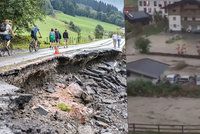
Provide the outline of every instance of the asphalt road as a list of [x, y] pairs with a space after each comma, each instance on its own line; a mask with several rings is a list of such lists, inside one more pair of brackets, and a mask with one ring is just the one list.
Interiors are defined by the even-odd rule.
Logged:
[[[55, 56], [54, 54], [54, 50], [52, 49], [47, 48], [45, 49], [41, 49], [37, 52], [35, 52], [31, 53], [27, 51], [25, 52], [20, 53], [10, 56], [0, 57], [0, 71], [1, 69], [1, 68], [5, 68], [7, 66], [17, 66], [21, 63], [27, 62], [31, 61], [30, 62], [35, 59], [39, 59], [45, 57], [50, 57]], [[59, 48], [59, 52], [68, 56], [71, 56], [80, 52], [84, 51], [88, 51], [104, 49], [114, 49], [112, 42], [112, 39], [104, 39], [106, 40], [102, 40], [90, 43], [77, 45], [72, 45], [67, 48], [61, 47]], [[125, 40], [123, 39], [122, 39], [120, 48], [115, 48], [121, 52], [125, 44]]]

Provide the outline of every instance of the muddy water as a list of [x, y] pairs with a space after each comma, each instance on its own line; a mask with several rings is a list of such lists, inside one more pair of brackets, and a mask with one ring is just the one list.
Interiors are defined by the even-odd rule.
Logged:
[[[33, 65], [13, 73], [5, 73], [2, 78], [2, 80], [19, 88], [20, 95], [26, 94], [27, 95], [32, 95], [31, 100], [23, 104], [19, 109], [18, 105], [7, 110], [3, 109], [0, 110], [1, 117], [0, 130], [10, 133], [33, 133], [33, 134], [37, 133], [62, 134], [86, 134], [84, 133], [92, 134], [96, 133], [103, 134], [124, 134], [128, 132], [127, 117], [127, 105], [126, 82], [126, 65], [123, 58], [119, 52], [108, 52], [104, 53], [99, 52], [95, 53], [89, 53], [77, 55], [71, 59], [64, 57], [57, 58], [39, 65]], [[57, 105], [63, 103], [70, 107], [70, 111], [66, 112], [59, 109]]]

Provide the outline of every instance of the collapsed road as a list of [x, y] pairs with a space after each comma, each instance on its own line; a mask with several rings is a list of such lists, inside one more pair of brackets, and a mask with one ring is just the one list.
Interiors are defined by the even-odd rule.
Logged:
[[83, 51], [70, 57], [64, 55], [55, 57], [48, 58], [39, 62], [34, 62], [25, 66], [12, 70], [7, 70], [0, 74], [0, 99], [0, 133], [9, 134], [34, 134], [38, 133], [45, 134], [107, 134], [124, 134], [128, 133], [127, 114], [126, 74], [126, 66], [125, 57], [122, 52], [112, 49], [100, 49], [102, 50], [90, 51]]

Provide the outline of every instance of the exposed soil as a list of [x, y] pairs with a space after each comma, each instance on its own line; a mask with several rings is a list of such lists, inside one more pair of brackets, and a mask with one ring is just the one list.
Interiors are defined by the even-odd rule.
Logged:
[[[1, 116], [0, 120], [0, 132], [20, 134], [34, 134], [38, 133], [45, 134], [95, 134], [93, 133], [102, 134], [123, 134], [128, 133], [127, 114], [126, 74], [126, 64], [124, 59], [119, 52], [112, 50], [113, 51], [101, 52], [96, 52], [79, 54], [70, 59], [67, 57], [60, 57], [38, 64], [29, 66], [20, 70], [15, 70], [1, 74], [3, 80], [10, 84], [20, 87], [19, 93], [31, 95], [31, 100], [20, 106], [18, 101], [10, 110], [8, 107], [2, 110], [0, 104], [0, 112]], [[63, 103], [70, 109], [67, 111], [61, 110], [57, 105]]]

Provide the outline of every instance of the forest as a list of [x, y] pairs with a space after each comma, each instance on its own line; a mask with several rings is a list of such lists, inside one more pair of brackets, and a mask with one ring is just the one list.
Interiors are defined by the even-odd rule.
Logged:
[[106, 22], [118, 25], [119, 26], [124, 26], [124, 17], [122, 12], [118, 11], [119, 10], [115, 7], [109, 4], [104, 3], [104, 2], [92, 0], [50, 0], [49, 4], [47, 4], [48, 13], [53, 15], [53, 9], [55, 10], [59, 10], [67, 14], [74, 16], [83, 16], [95, 19]]

